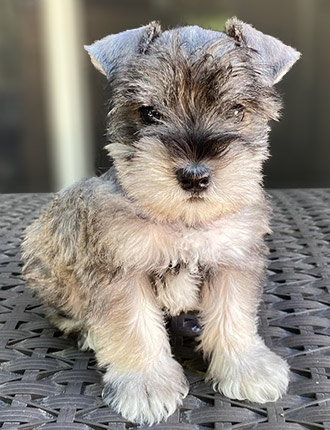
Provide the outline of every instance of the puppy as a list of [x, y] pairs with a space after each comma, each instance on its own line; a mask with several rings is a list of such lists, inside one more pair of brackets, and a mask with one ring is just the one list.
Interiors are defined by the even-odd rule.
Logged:
[[165, 419], [174, 412], [188, 392], [188, 385], [182, 369], [172, 356], [164, 320], [166, 314], [173, 315], [192, 310], [198, 311], [203, 330], [198, 343], [209, 363], [207, 378], [216, 390], [231, 398], [263, 403], [276, 400], [285, 392], [288, 384], [288, 364], [267, 348], [257, 332], [257, 312], [267, 253], [263, 238], [269, 231], [269, 209], [262, 186], [262, 165], [268, 156], [269, 121], [278, 119], [281, 103], [274, 86], [300, 57], [296, 50], [234, 18], [228, 21], [224, 32], [206, 30], [194, 25], [163, 31], [157, 23], [109, 36], [86, 47], [95, 67], [107, 77], [111, 91], [108, 119], [109, 154], [114, 166], [101, 177], [84, 180], [57, 194], [50, 205], [28, 229], [23, 245], [24, 275], [30, 287], [46, 306], [48, 316], [55, 325], [66, 333], [77, 330], [82, 336], [82, 348], [93, 348], [99, 365], [106, 368], [103, 395], [105, 401], [130, 421], [151, 424]]

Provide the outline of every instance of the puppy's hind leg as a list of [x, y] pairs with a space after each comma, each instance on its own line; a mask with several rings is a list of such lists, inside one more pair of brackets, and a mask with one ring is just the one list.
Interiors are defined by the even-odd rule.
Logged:
[[90, 322], [95, 342], [97, 360], [100, 365], [106, 367], [105, 382], [103, 393], [104, 400], [130, 421], [150, 424], [158, 422], [172, 414], [188, 392], [188, 387], [182, 368], [172, 357], [170, 347], [161, 309], [158, 306], [147, 275], [135, 273], [115, 281], [107, 288], [101, 290], [106, 293], [103, 297], [99, 297]]
[[95, 350], [94, 338], [91, 333], [86, 327], [84, 322], [73, 317], [61, 310], [48, 306], [45, 311], [47, 318], [51, 324], [60, 330], [63, 334], [62, 336], [65, 338], [72, 337], [76, 340], [77, 346], [80, 350], [84, 351], [91, 350]]
[[72, 334], [76, 334], [78, 337], [84, 333], [84, 325], [82, 321], [70, 316], [68, 313], [60, 309], [54, 308], [56, 307], [46, 306], [45, 311], [46, 316], [50, 323], [63, 332], [64, 336], [66, 337]]

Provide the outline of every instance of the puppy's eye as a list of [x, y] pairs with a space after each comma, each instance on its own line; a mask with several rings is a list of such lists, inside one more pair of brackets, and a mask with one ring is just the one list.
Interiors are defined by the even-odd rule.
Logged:
[[151, 106], [142, 106], [140, 109], [140, 116], [143, 122], [147, 125], [149, 125], [157, 123], [161, 118], [161, 114], [155, 109]]
[[232, 119], [235, 124], [239, 123], [243, 121], [245, 113], [245, 106], [244, 106], [241, 104], [235, 104], [229, 111], [227, 114], [227, 118], [228, 118]]

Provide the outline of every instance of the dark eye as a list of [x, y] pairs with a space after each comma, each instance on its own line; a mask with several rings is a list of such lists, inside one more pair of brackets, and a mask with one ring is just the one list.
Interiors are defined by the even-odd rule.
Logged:
[[143, 122], [147, 125], [149, 125], [157, 123], [161, 118], [161, 114], [155, 109], [151, 106], [142, 106], [140, 109], [140, 115]]
[[241, 104], [235, 104], [229, 111], [227, 115], [227, 117], [232, 119], [235, 123], [239, 123], [243, 121], [245, 113], [245, 106], [244, 106]]

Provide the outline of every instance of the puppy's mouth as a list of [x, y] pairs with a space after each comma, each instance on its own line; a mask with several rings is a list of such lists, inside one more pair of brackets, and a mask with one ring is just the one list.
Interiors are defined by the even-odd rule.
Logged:
[[190, 202], [202, 202], [204, 200], [204, 196], [200, 193], [196, 192], [192, 192], [194, 193], [190, 193], [190, 195], [187, 200]]

